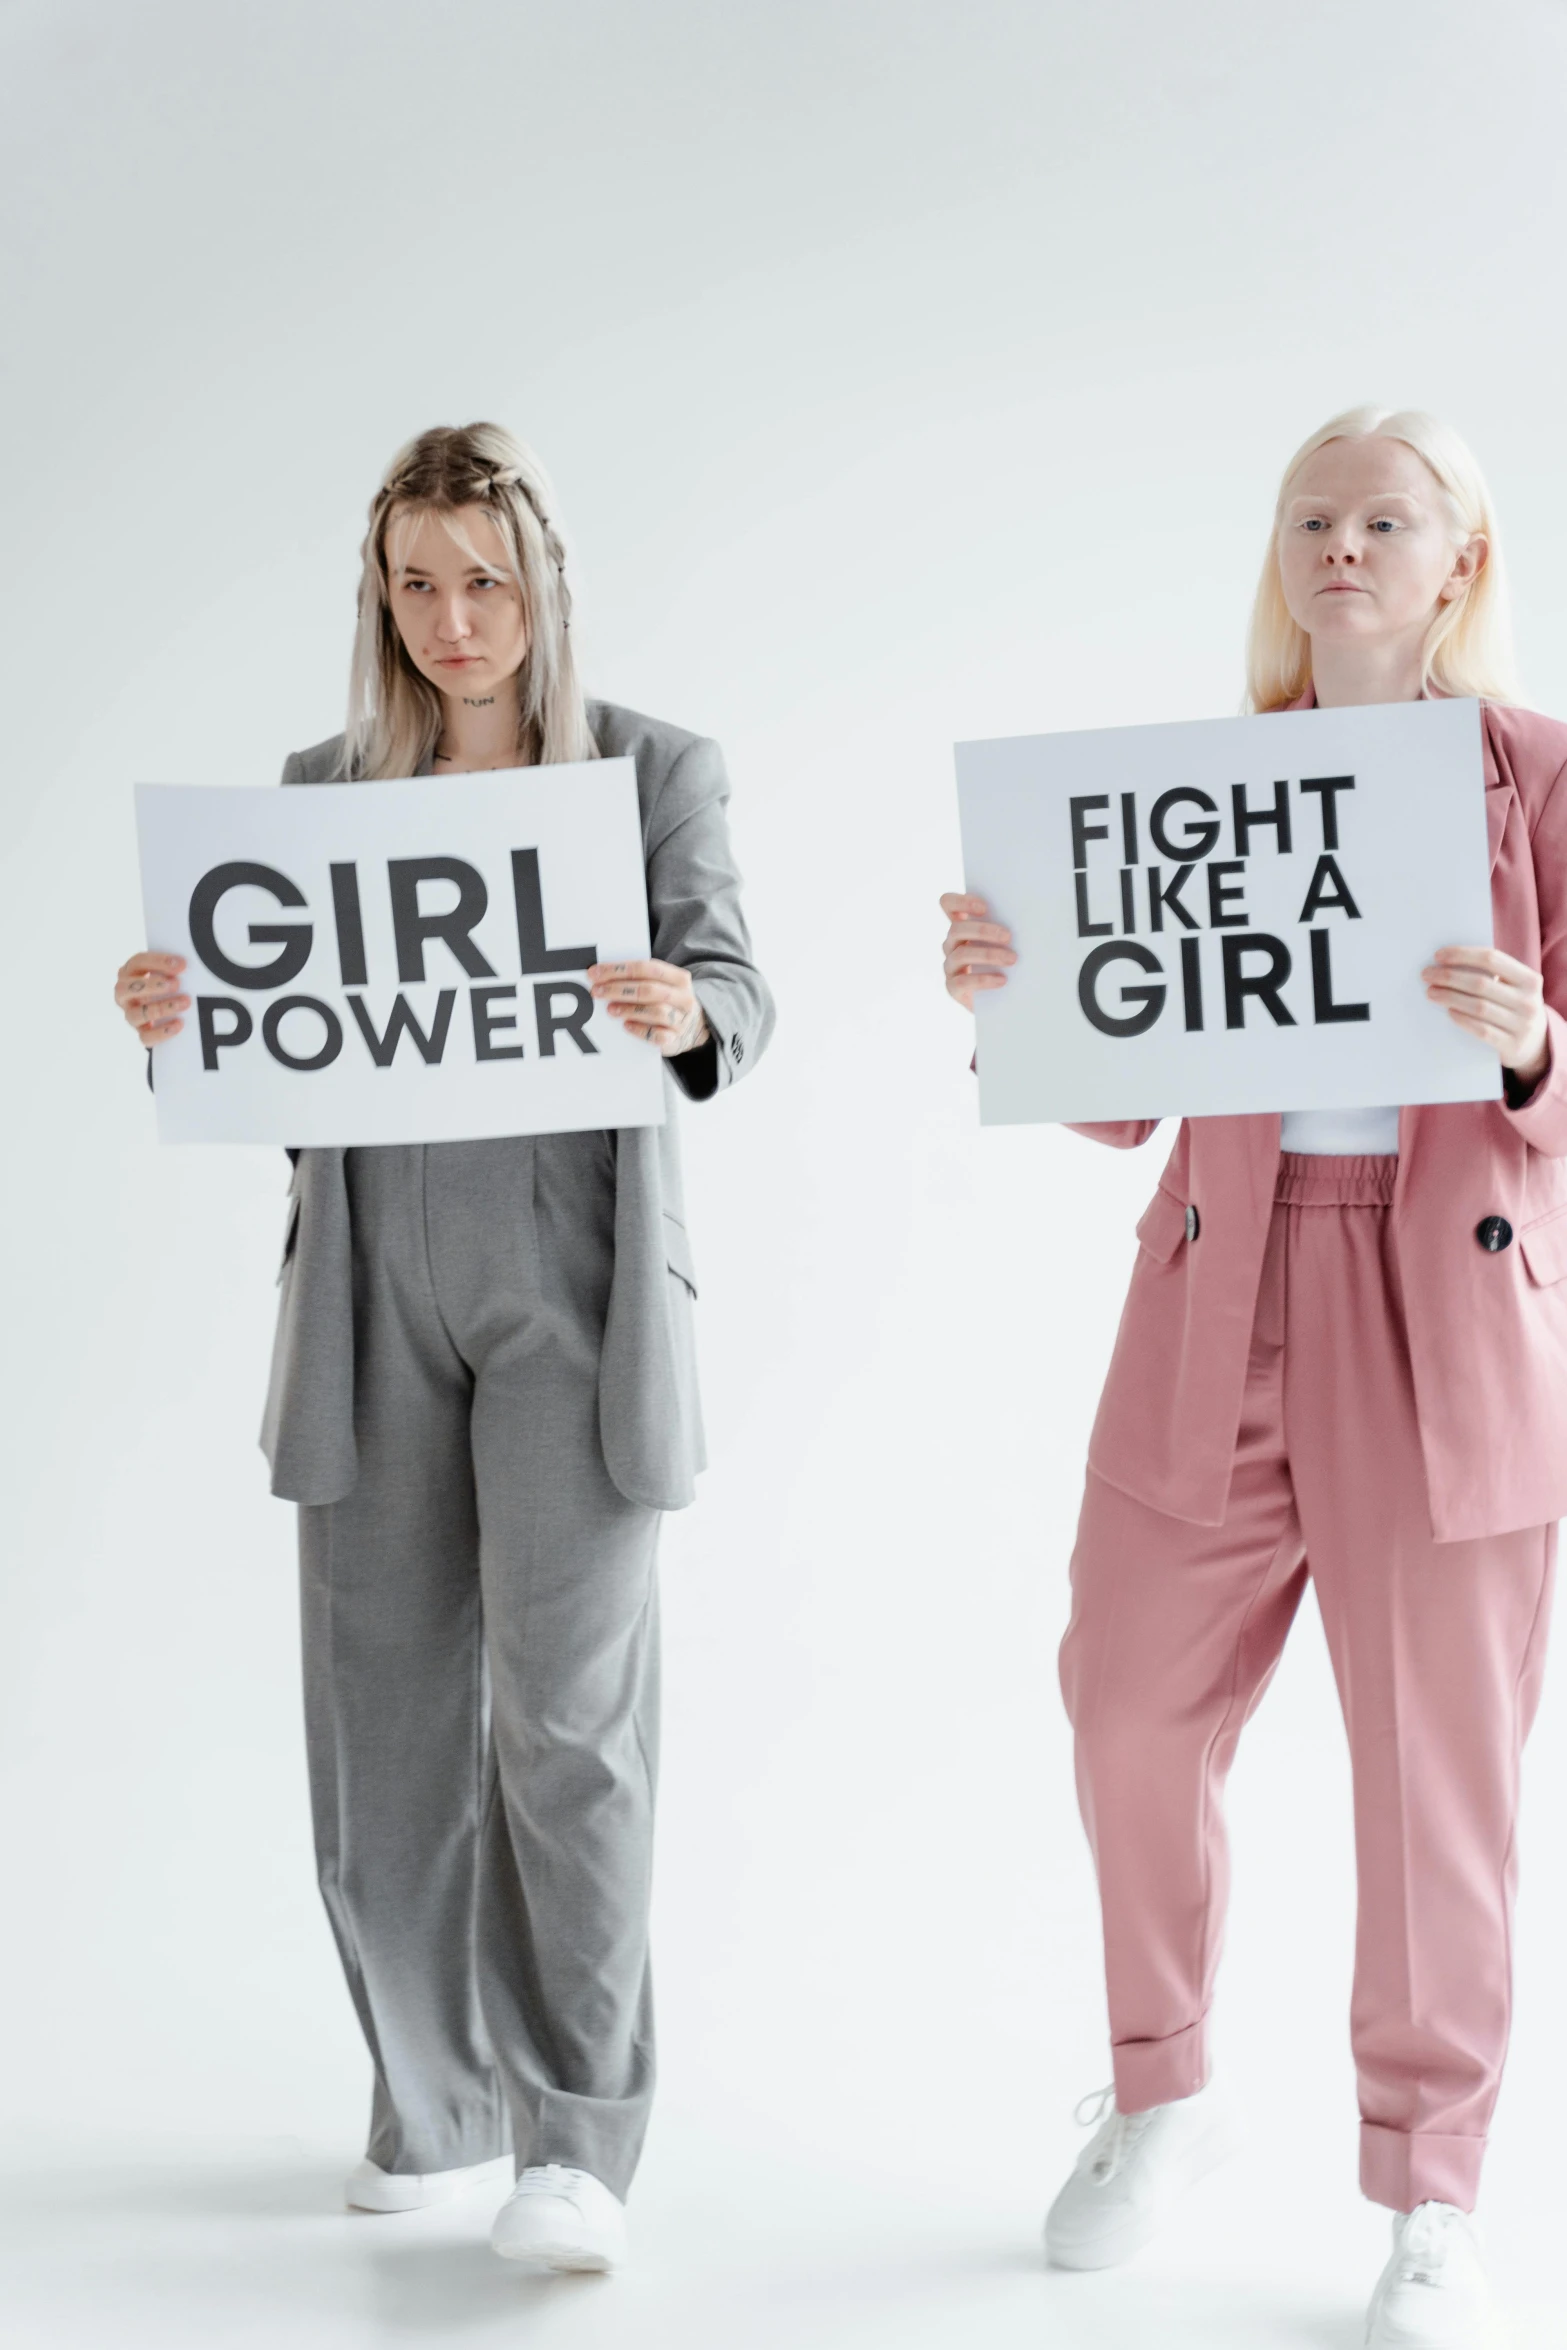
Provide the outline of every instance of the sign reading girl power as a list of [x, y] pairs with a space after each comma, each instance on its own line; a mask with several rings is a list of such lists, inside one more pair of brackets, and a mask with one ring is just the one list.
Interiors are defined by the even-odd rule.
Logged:
[[1480, 706], [1472, 700], [1439, 700], [968, 743], [956, 750], [966, 883], [1012, 931], [1018, 960], [1005, 987], [977, 997], [979, 1097], [983, 1123], [1230, 1114], [1497, 1098], [1501, 1090], [1497, 1058], [1426, 1000], [1419, 973], [1438, 946], [1492, 941]]
[[435, 779], [263, 789], [138, 786], [137, 807], [148, 946], [187, 957], [183, 986], [194, 1002], [180, 1036], [155, 1048], [155, 1094], [161, 1140], [323, 1145], [408, 1143], [662, 1123], [664, 1107], [660, 1056], [597, 1006], [584, 975], [593, 962], [646, 957], [651, 950], [635, 764], [625, 759]]

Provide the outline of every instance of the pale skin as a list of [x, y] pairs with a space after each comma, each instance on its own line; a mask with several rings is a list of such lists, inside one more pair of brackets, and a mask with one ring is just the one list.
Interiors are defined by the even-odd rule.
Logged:
[[[518, 764], [520, 678], [529, 643], [526, 612], [500, 533], [483, 506], [458, 509], [451, 528], [429, 513], [394, 509], [386, 538], [392, 616], [409, 659], [442, 696], [442, 727], [434, 755], [437, 775], [512, 768]], [[585, 975], [595, 999], [632, 1034], [669, 1058], [706, 1043], [710, 1032], [687, 971], [677, 966], [651, 958], [593, 965]], [[117, 975], [114, 998], [142, 1043], [152, 1048], [180, 1033], [192, 999], [182, 991], [183, 957], [145, 951], [130, 956]]]
[[[1440, 606], [1466, 591], [1487, 561], [1487, 543], [1478, 533], [1455, 545], [1439, 487], [1423, 461], [1406, 443], [1369, 435], [1330, 442], [1306, 461], [1293, 483], [1281, 517], [1278, 546], [1284, 601], [1310, 640], [1313, 683], [1322, 708], [1419, 699], [1424, 638]], [[1551, 1063], [1541, 974], [1494, 946], [1440, 947], [1421, 976], [1428, 999], [1489, 1048], [1525, 1090], [1537, 1084]], [[946, 989], [967, 1010], [984, 991], [1002, 987], [1017, 958], [1008, 929], [993, 921], [984, 899], [950, 892], [939, 901], [949, 923], [943, 951]]]

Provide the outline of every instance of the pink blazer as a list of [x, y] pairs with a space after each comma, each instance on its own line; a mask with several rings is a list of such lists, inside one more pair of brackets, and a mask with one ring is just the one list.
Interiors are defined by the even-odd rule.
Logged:
[[[1486, 704], [1482, 713], [1495, 943], [1544, 974], [1552, 1063], [1527, 1101], [1404, 1107], [1392, 1215], [1435, 1538], [1452, 1541], [1544, 1524], [1567, 1514], [1567, 783], [1567, 725], [1523, 710]], [[1139, 1252], [1090, 1446], [1090, 1466], [1110, 1482], [1168, 1515], [1207, 1526], [1223, 1522], [1242, 1402], [1253, 1317], [1280, 1153], [1279, 1116], [1186, 1119], [1138, 1231]], [[1155, 1120], [1079, 1126], [1090, 1137], [1125, 1149], [1147, 1140]], [[1507, 1219], [1514, 1239], [1494, 1254], [1477, 1241], [1477, 1226], [1492, 1215]], [[1197, 1237], [1188, 1241], [1187, 1205], [1198, 1208]]]

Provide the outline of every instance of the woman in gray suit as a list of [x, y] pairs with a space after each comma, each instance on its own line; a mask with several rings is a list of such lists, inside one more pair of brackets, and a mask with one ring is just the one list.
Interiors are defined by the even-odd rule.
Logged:
[[[703, 1455], [690, 1322], [692, 1284], [673, 1116], [660, 1128], [297, 1154], [265, 1441], [276, 1491], [300, 1503], [307, 1734], [320, 1883], [375, 2070], [369, 2150], [347, 2185], [355, 2208], [404, 2211], [521, 2165], [491, 2239], [502, 2255], [546, 2268], [613, 2268], [624, 2250], [623, 2203], [645, 2132], [654, 2071], [647, 1935], [657, 1721], [655, 1550], [661, 1511], [689, 1503]], [[752, 959], [726, 827], [727, 780], [716, 744], [580, 694], [573, 664], [564, 551], [538, 461], [502, 429], [480, 424], [425, 432], [397, 455], [370, 507], [347, 733], [286, 761], [284, 784], [467, 772], [631, 754], [639, 782], [654, 955], [587, 974], [596, 999], [664, 1059], [669, 1094], [707, 1099], [753, 1064], [772, 1030], [772, 1002]], [[178, 958], [143, 952], [120, 970], [116, 1000], [149, 1047], [178, 1033], [188, 1007]]]

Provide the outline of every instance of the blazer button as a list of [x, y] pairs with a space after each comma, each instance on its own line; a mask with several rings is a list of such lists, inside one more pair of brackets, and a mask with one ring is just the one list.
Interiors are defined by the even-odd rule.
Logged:
[[1475, 1236], [1480, 1246], [1489, 1253], [1497, 1253], [1506, 1249], [1513, 1240], [1513, 1228], [1507, 1219], [1499, 1215], [1492, 1215], [1483, 1219], [1476, 1228]]
[[1187, 1204], [1185, 1211], [1185, 1234], [1188, 1242], [1195, 1242], [1199, 1235], [1201, 1227], [1199, 1212], [1194, 1204]]

